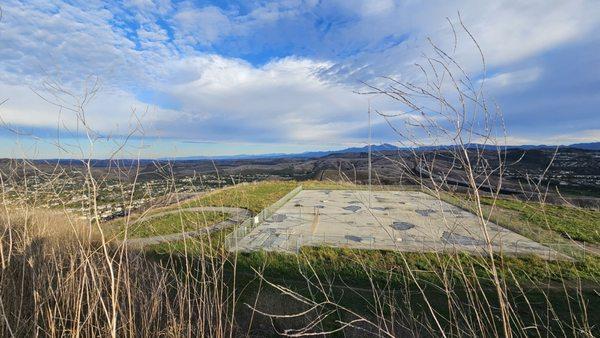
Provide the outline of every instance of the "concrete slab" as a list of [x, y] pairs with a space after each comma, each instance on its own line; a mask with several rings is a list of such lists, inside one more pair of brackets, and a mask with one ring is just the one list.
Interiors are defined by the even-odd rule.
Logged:
[[[455, 250], [475, 252], [483, 252], [486, 244], [484, 232], [476, 216], [466, 211], [421, 192], [409, 191], [373, 191], [370, 197], [368, 191], [348, 190], [303, 190], [279, 209], [273, 216], [255, 228], [245, 237], [238, 242], [238, 249], [245, 251], [260, 250], [277, 250], [292, 251], [302, 246], [336, 246], [407, 251], [448, 251]], [[555, 251], [507, 229], [491, 223], [486, 227], [494, 250], [509, 253], [532, 253], [543, 257], [554, 258], [558, 255]]]

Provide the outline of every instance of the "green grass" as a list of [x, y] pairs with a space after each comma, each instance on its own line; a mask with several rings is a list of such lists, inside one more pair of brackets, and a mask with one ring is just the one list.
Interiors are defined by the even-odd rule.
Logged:
[[[551, 230], [563, 237], [595, 244], [600, 244], [600, 211], [567, 206], [535, 203], [512, 200], [497, 200], [495, 205], [501, 208], [509, 210], [517, 211], [522, 222], [542, 228]], [[492, 204], [492, 199], [485, 199], [483, 203]]]
[[157, 256], [166, 255], [173, 255], [171, 254], [181, 255], [186, 252], [191, 256], [201, 256], [217, 254], [224, 251], [223, 243], [225, 238], [232, 230], [231, 228], [213, 232], [211, 234], [186, 240], [168, 242], [152, 245], [146, 247], [147, 252]]
[[283, 197], [289, 192], [299, 185], [296, 181], [264, 181], [254, 184], [241, 185], [226, 189], [219, 190], [203, 196], [198, 199], [185, 203], [180, 207], [185, 208], [203, 206], [214, 206], [237, 207], [243, 208], [249, 210], [254, 213], [258, 213]]
[[332, 190], [349, 189], [354, 189], [358, 190], [367, 189], [367, 186], [363, 186], [357, 185], [349, 182], [345, 182], [323, 181], [310, 180], [301, 182], [303, 189], [307, 190], [326, 189]]
[[[215, 256], [206, 253], [215, 253], [215, 247], [206, 244], [207, 236], [201, 241], [193, 240], [186, 242], [188, 255], [184, 260], [184, 243], [154, 246], [154, 258], [174, 264], [176, 269], [192, 268], [205, 269], [205, 264], [216, 267], [230, 283], [235, 281], [238, 304], [253, 304], [258, 295], [272, 307], [289, 313], [294, 299], [282, 297], [277, 289], [270, 294], [263, 284], [261, 289], [255, 271], [261, 271], [267, 280], [275, 284], [285, 286], [314, 301], [324, 301], [323, 296], [307, 284], [317, 286], [323, 283], [329, 298], [357, 313], [368, 315], [373, 304], [368, 300], [375, 296], [374, 290], [380, 290], [392, 297], [398, 296], [396, 306], [402, 310], [407, 296], [411, 297], [412, 311], [424, 309], [425, 304], [414, 283], [407, 272], [411, 270], [431, 303], [444, 317], [448, 307], [444, 284], [451, 288], [455, 301], [465, 300], [465, 305], [469, 306], [467, 297], [473, 297], [473, 289], [476, 285], [478, 295], [484, 294], [493, 307], [497, 306], [495, 292], [488, 269], [490, 259], [466, 255], [437, 255], [433, 253], [403, 253], [387, 251], [315, 247], [304, 247], [299, 255], [270, 252], [239, 253], [236, 257], [218, 249]], [[507, 291], [518, 317], [526, 322], [533, 322], [529, 309], [523, 302], [523, 292], [528, 296], [534, 313], [548, 314], [547, 302], [552, 303], [553, 310], [563, 321], [569, 321], [572, 311], [579, 316], [581, 310], [576, 299], [580, 295], [588, 307], [591, 324], [597, 322], [598, 313], [592, 310], [600, 306], [600, 300], [597, 296], [600, 265], [597, 260], [594, 266], [580, 262], [558, 261], [545, 261], [533, 255], [516, 258], [505, 258], [496, 262], [500, 274], [507, 283]], [[221, 264], [217, 258], [229, 260]], [[467, 277], [461, 276], [464, 270]]]
[[[354, 285], [369, 285], [369, 275], [381, 282], [392, 281], [398, 283], [405, 281], [409, 268], [420, 279], [436, 284], [440, 282], [439, 277], [445, 274], [450, 279], [460, 277], [461, 271], [465, 271], [469, 277], [476, 277], [484, 280], [490, 277], [488, 269], [490, 262], [489, 258], [464, 254], [407, 253], [379, 250], [365, 250], [324, 247], [303, 247], [299, 259], [292, 255], [280, 253], [264, 252], [243, 253], [238, 256], [238, 266], [242, 268], [259, 267], [266, 263], [270, 275], [287, 279], [302, 278], [298, 272], [298, 267], [302, 270], [314, 269], [319, 275], [339, 278]], [[540, 282], [582, 279], [595, 283], [600, 279], [600, 259], [590, 257], [584, 261], [547, 261], [532, 255], [515, 257], [503, 257], [497, 262], [500, 273], [510, 280], [514, 276], [520, 282]]]
[[[158, 217], [144, 222], [131, 224], [128, 233], [130, 238], [148, 237], [196, 230], [203, 227], [219, 222], [227, 218], [226, 214], [215, 212], [198, 212], [186, 211], [187, 208], [206, 206], [240, 207], [257, 213], [274, 203], [298, 186], [298, 182], [290, 181], [266, 181], [253, 184], [239, 185], [231, 188], [221, 189], [180, 205], [160, 210], [172, 211], [176, 208], [181, 209], [181, 212]], [[183, 243], [175, 242], [152, 248], [162, 252], [173, 249], [177, 251], [184, 247]], [[121, 239], [124, 235], [123, 221], [111, 224]], [[217, 238], [224, 232], [218, 232], [212, 237], [217, 245], [222, 239]], [[200, 246], [193, 248], [194, 243], [190, 242], [192, 247], [190, 252], [198, 252]]]
[[[130, 223], [128, 230], [128, 238], [140, 238], [164, 235], [183, 232], [194, 231], [219, 222], [228, 218], [228, 214], [217, 212], [194, 212], [182, 210], [181, 212], [161, 216], [137, 223]], [[119, 238], [123, 238], [125, 234], [124, 222], [116, 223], [116, 229]]]
[[[320, 181], [313, 180], [309, 180], [300, 182], [304, 190], [318, 190], [322, 189], [333, 190], [343, 190], [347, 189], [356, 190], [368, 190], [368, 185], [360, 184], [356, 184], [349, 182]], [[416, 185], [404, 185], [400, 186], [384, 185], [375, 184], [370, 188], [374, 191], [406, 190], [411, 191], [421, 191], [420, 187]]]
[[600, 190], [593, 186], [561, 186], [556, 188], [563, 196], [576, 197], [600, 197]]
[[[482, 198], [482, 206], [485, 216], [495, 223], [540, 243], [547, 244], [559, 244], [563, 245], [572, 244], [572, 240], [581, 241], [595, 245], [600, 244], [600, 211], [576, 207], [528, 202], [511, 199], [497, 199], [492, 209], [493, 198]], [[441, 194], [441, 198], [449, 203], [474, 212], [474, 202], [468, 199], [466, 195], [454, 194]]]

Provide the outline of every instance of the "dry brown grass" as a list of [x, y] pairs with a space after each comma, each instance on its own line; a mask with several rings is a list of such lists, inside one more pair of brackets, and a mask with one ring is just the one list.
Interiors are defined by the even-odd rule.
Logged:
[[[2, 268], [0, 272], [0, 336], [62, 336], [66, 334], [80, 336], [198, 336], [209, 335], [222, 336], [231, 329], [226, 289], [222, 276], [222, 266], [209, 264], [214, 257], [199, 265], [168, 266], [146, 259], [141, 253], [129, 251], [124, 247], [103, 243], [100, 236], [87, 237], [85, 229], [90, 226], [53, 212], [37, 211], [28, 211], [24, 209], [11, 212], [2, 218]], [[191, 272], [200, 270], [205, 272], [199, 275]]]

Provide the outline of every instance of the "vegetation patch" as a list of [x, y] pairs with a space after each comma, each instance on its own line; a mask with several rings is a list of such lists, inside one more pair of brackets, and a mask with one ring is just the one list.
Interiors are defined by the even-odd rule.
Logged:
[[204, 211], [205, 212], [196, 212], [183, 210], [180, 212], [172, 213], [152, 218], [145, 221], [135, 222], [131, 222], [126, 230], [125, 225], [122, 221], [117, 224], [118, 237], [122, 239], [125, 235], [127, 229], [127, 237], [132, 238], [141, 238], [200, 230], [202, 228], [222, 221], [228, 218], [228, 214], [224, 213]]
[[[546, 229], [554, 231], [566, 238], [596, 244], [600, 244], [600, 211], [575, 207], [549, 204], [534, 203], [512, 200], [499, 199], [495, 202], [498, 207], [519, 212], [521, 221]], [[483, 202], [489, 205], [494, 201], [486, 198]]]
[[233, 229], [228, 228], [210, 233], [211, 234], [188, 239], [163, 243], [147, 246], [146, 251], [152, 255], [159, 256], [183, 255], [187, 253], [190, 257], [215, 256], [225, 256], [226, 252], [223, 243], [225, 238]]
[[[572, 240], [580, 241], [595, 245], [600, 244], [600, 211], [576, 207], [520, 201], [515, 199], [502, 199], [482, 198], [482, 207], [485, 217], [497, 224], [543, 244], [561, 244], [575, 246]], [[475, 213], [475, 202], [464, 195], [443, 193], [439, 196], [442, 200]], [[558, 246], [557, 250], [562, 249]]]
[[[250, 269], [264, 266], [268, 267], [267, 272], [272, 275], [290, 279], [303, 278], [298, 271], [314, 271], [322, 277], [335, 277], [354, 286], [361, 285], [368, 285], [372, 279], [383, 283], [392, 281], [398, 283], [406, 282], [409, 276], [409, 271], [420, 280], [424, 280], [437, 284], [443, 282], [441, 278], [461, 280], [475, 277], [484, 281], [490, 278], [491, 258], [464, 254], [412, 253], [378, 250], [366, 250], [324, 247], [303, 247], [299, 256], [281, 253], [263, 252], [241, 253], [238, 257], [238, 267]], [[500, 274], [509, 280], [515, 280], [521, 282], [543, 282], [582, 279], [596, 283], [600, 277], [600, 258], [590, 257], [584, 261], [547, 261], [531, 254], [517, 257], [495, 256], [495, 263]]]
[[185, 203], [181, 207], [186, 208], [190, 207], [211, 206], [237, 207], [246, 209], [254, 213], [258, 213], [283, 197], [289, 192], [298, 186], [298, 183], [294, 181], [266, 181], [257, 183], [239, 185], [231, 188], [222, 189], [203, 196], [198, 199]]

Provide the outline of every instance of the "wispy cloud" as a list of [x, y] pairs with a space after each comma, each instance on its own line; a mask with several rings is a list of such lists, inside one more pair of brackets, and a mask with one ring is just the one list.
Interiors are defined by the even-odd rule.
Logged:
[[[324, 142], [358, 142], [364, 131], [366, 97], [353, 93], [363, 81], [377, 81], [379, 76], [388, 75], [404, 79], [419, 79], [414, 64], [427, 47], [427, 36], [445, 49], [453, 49], [454, 40], [446, 16], [457, 26], [457, 11], [486, 54], [488, 91], [504, 108], [509, 129], [522, 134], [526, 125], [540, 140], [562, 132], [544, 124], [562, 125], [570, 134], [579, 130], [600, 128], [600, 121], [594, 117], [600, 104], [599, 63], [600, 41], [594, 33], [600, 26], [600, 3], [596, 1], [493, 2], [465, 1], [404, 2], [388, 0], [372, 1], [286, 1], [251, 3], [247, 2], [181, 2], [141, 0], [110, 3], [93, 1], [60, 2], [8, 0], [2, 7], [3, 17], [0, 26], [0, 99], [10, 98], [0, 109], [3, 119], [12, 124], [34, 128], [56, 128], [58, 120], [70, 128], [76, 128], [75, 118], [40, 100], [32, 90], [39, 90], [46, 79], [57, 80], [74, 93], [81, 92], [87, 78], [92, 75], [102, 79], [102, 92], [88, 107], [90, 120], [100, 131], [120, 133], [127, 129], [132, 112], [145, 112], [145, 136], [217, 142], [304, 143], [308, 146]], [[473, 46], [465, 36], [459, 36], [457, 58], [470, 73], [480, 77], [481, 65]], [[381, 100], [373, 103], [382, 111], [394, 111], [398, 109], [392, 102]]]

